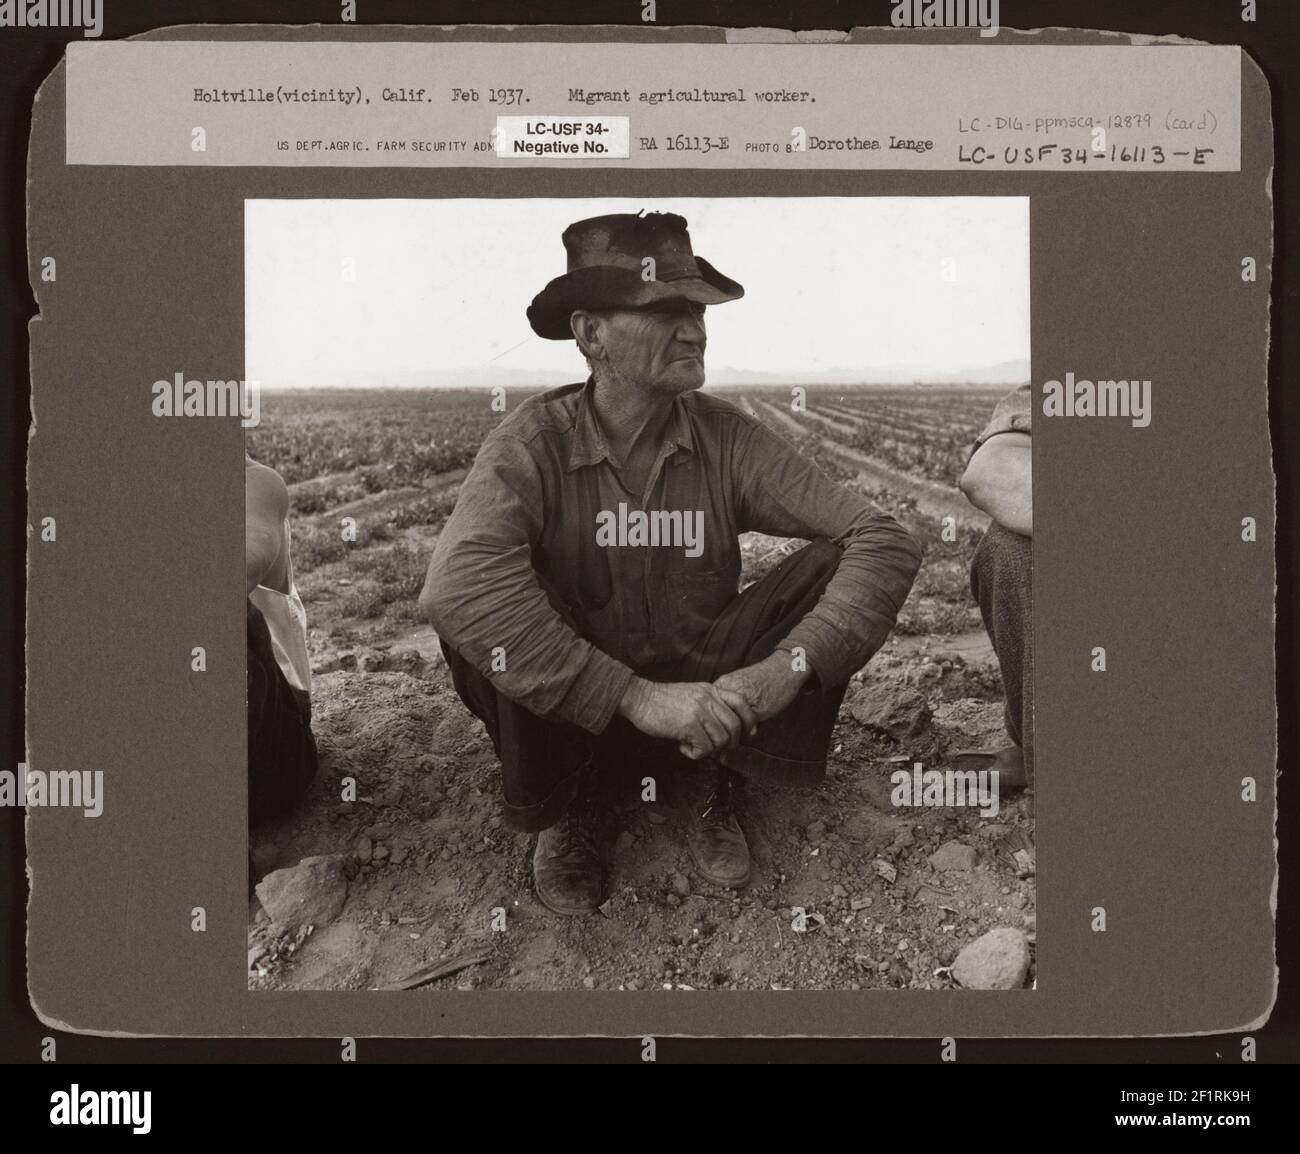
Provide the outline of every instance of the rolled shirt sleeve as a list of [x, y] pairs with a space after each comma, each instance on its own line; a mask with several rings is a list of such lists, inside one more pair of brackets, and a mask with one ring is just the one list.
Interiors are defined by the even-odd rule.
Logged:
[[498, 432], [485, 440], [435, 548], [421, 604], [440, 637], [491, 680], [500, 692], [541, 717], [573, 723], [593, 733], [601, 732], [612, 718], [632, 676], [632, 670], [578, 635], [552, 605], [532, 564], [532, 552], [541, 535], [544, 492], [543, 477], [524, 440]]
[[743, 530], [756, 530], [774, 535], [808, 539], [827, 538], [844, 550], [835, 573], [817, 604], [777, 647], [783, 649], [803, 648], [808, 663], [825, 686], [844, 683], [867, 662], [887, 638], [910, 591], [922, 560], [921, 546], [909, 532], [862, 495], [832, 481], [778, 435], [756, 422], [739, 448], [737, 475]]

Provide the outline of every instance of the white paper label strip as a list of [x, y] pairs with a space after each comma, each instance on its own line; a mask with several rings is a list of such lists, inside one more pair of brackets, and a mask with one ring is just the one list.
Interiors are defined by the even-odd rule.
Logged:
[[498, 116], [496, 123], [496, 153], [499, 158], [535, 159], [545, 157], [583, 160], [624, 159], [629, 157], [630, 117], [512, 116]]

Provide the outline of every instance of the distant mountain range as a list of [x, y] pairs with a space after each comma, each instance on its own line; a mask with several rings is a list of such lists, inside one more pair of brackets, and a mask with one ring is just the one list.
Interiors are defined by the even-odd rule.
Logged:
[[914, 369], [877, 366], [854, 369], [837, 369], [814, 373], [788, 373], [741, 370], [728, 367], [707, 371], [708, 385], [722, 387], [741, 386], [752, 387], [799, 384], [808, 385], [935, 385], [940, 384], [958, 386], [1018, 385], [1030, 381], [1030, 366], [1028, 360], [1016, 360], [949, 373], [919, 372]]
[[[961, 387], [1016, 386], [1030, 380], [1030, 362], [1022, 359], [948, 373], [919, 372], [915, 369], [877, 366], [854, 369], [835, 369], [814, 373], [756, 371], [724, 367], [707, 369], [707, 385], [714, 388], [804, 385], [874, 385], [879, 386], [938, 385]], [[479, 367], [441, 370], [415, 370], [398, 381], [391, 379], [369, 386], [355, 385], [346, 387], [467, 388], [550, 388], [584, 379], [580, 366], [571, 373], [548, 370], [535, 371], [504, 368]]]

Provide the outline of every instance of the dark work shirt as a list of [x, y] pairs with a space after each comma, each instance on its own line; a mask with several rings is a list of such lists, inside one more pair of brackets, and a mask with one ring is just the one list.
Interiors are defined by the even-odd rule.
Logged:
[[[777, 648], [803, 647], [808, 665], [825, 685], [841, 684], [862, 667], [884, 642], [919, 570], [922, 550], [909, 533], [860, 494], [836, 484], [763, 423], [720, 397], [695, 390], [675, 398], [663, 442], [644, 493], [630, 493], [599, 429], [589, 380], [527, 399], [485, 439], [435, 549], [423, 602], [438, 633], [506, 695], [540, 716], [568, 721], [598, 734], [611, 719], [633, 674], [684, 657], [737, 592], [741, 563], [738, 535], [751, 529], [782, 537], [828, 538], [844, 549], [838, 568], [821, 600]], [[658, 518], [661, 544], [644, 544], [627, 530], [642, 512]]]

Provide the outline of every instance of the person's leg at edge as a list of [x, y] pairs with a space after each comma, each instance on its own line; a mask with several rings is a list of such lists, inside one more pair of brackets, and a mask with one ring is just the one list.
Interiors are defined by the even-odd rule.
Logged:
[[999, 771], [999, 785], [1005, 789], [1021, 788], [1033, 782], [1033, 647], [1032, 624], [1032, 540], [994, 523], [990, 525], [978, 547], [972, 563], [971, 587], [999, 663], [1006, 697], [1005, 724], [1014, 746], [999, 751], [992, 768]]
[[[292, 688], [275, 659], [269, 629], [260, 611], [250, 603], [247, 609], [247, 699], [248, 719], [247, 780], [250, 827], [283, 816], [306, 794], [318, 768], [317, 750], [311, 729], [309, 707]], [[249, 887], [253, 888], [255, 871], [250, 847]]]

